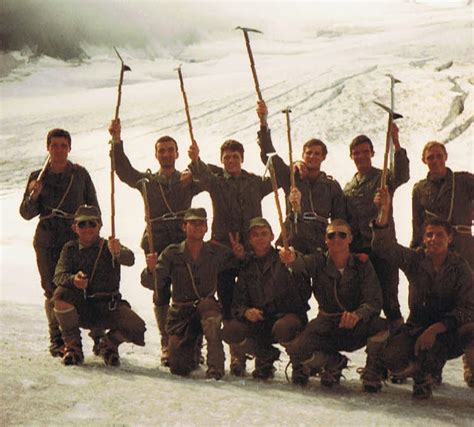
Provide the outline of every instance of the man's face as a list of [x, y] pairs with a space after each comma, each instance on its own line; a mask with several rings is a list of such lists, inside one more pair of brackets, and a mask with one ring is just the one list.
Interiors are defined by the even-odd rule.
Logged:
[[448, 251], [448, 247], [452, 240], [452, 236], [448, 234], [446, 230], [443, 226], [435, 225], [428, 225], [425, 230], [423, 237], [423, 242], [427, 250], [428, 255], [435, 256], [446, 254]]
[[100, 231], [101, 225], [97, 220], [89, 220], [85, 221], [75, 222], [73, 225], [73, 229], [78, 236], [80, 244], [87, 247], [94, 243], [98, 239]]
[[202, 241], [208, 229], [207, 225], [207, 221], [201, 220], [191, 220], [187, 221], [183, 224], [183, 228], [186, 234], [186, 239], [193, 241]]
[[327, 228], [325, 239], [326, 244], [328, 248], [329, 253], [331, 254], [349, 251], [349, 246], [352, 241], [352, 236], [349, 227], [345, 225], [336, 225], [330, 224]]
[[257, 255], [262, 255], [267, 253], [271, 248], [271, 244], [274, 238], [274, 236], [269, 227], [265, 226], [256, 226], [252, 227], [249, 233], [249, 242], [252, 248]]
[[374, 154], [369, 144], [365, 142], [357, 145], [351, 150], [351, 158], [354, 162], [358, 171], [365, 171], [369, 170], [372, 166], [372, 158]]
[[240, 152], [236, 151], [225, 150], [222, 155], [221, 160], [224, 166], [225, 171], [234, 176], [240, 174], [243, 160]]
[[308, 170], [313, 171], [320, 171], [321, 163], [325, 160], [326, 156], [323, 152], [323, 148], [318, 145], [312, 145], [305, 148], [303, 155], [303, 160]]
[[444, 175], [446, 168], [446, 164], [447, 156], [444, 152], [441, 147], [437, 146], [433, 146], [426, 151], [424, 155], [423, 161], [428, 167], [431, 174], [438, 175]]
[[53, 162], [64, 163], [67, 159], [70, 151], [69, 140], [64, 137], [52, 137], [47, 150], [49, 153]]
[[176, 149], [175, 143], [172, 141], [165, 141], [156, 144], [155, 155], [159, 163], [161, 168], [174, 168], [176, 159], [178, 158], [178, 153]]

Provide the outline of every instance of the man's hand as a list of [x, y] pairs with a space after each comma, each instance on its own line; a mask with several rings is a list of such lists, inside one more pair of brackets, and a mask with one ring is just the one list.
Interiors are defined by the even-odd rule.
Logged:
[[196, 142], [193, 142], [188, 149], [188, 155], [191, 161], [194, 162], [199, 160], [199, 153], [200, 151], [198, 146]]
[[244, 247], [240, 242], [240, 237], [238, 232], [236, 232], [235, 237], [230, 231], [229, 233], [229, 238], [234, 255], [239, 259], [243, 259], [245, 256], [245, 251]]
[[291, 188], [290, 193], [288, 198], [294, 212], [300, 212], [301, 208], [301, 192], [296, 186]]
[[257, 104], [256, 111], [260, 121], [260, 125], [263, 127], [267, 127], [267, 122], [268, 112], [267, 107], [264, 101], [263, 100], [261, 101], [257, 101]]
[[121, 140], [121, 126], [120, 119], [114, 120], [116, 119], [112, 120], [110, 125], [109, 128], [109, 132], [112, 137], [112, 139], [114, 143], [122, 141]]
[[442, 322], [437, 322], [429, 327], [420, 335], [416, 341], [414, 349], [415, 356], [418, 356], [422, 351], [429, 350], [434, 344], [439, 333], [443, 333], [447, 330], [446, 326]]
[[88, 285], [88, 278], [86, 274], [81, 271], [80, 271], [74, 275], [74, 277], [73, 282], [75, 287], [79, 289], [86, 289]]
[[289, 247], [287, 251], [284, 247], [283, 247], [279, 249], [279, 254], [280, 260], [283, 264], [288, 265], [293, 263], [296, 259], [296, 255], [295, 251], [293, 247]]
[[185, 170], [181, 172], [180, 181], [183, 187], [185, 187], [189, 185], [192, 181], [192, 176], [193, 178], [192, 172], [188, 169]]
[[157, 264], [158, 256], [157, 252], [152, 252], [154, 253], [150, 253], [146, 254], [146, 261], [147, 269], [151, 274], [155, 269]]
[[352, 312], [349, 312], [345, 311], [342, 315], [339, 325], [339, 328], [349, 329], [353, 329], [360, 320], [360, 317], [356, 314]]
[[264, 320], [263, 312], [260, 310], [256, 308], [250, 308], [245, 311], [244, 316], [246, 319], [253, 323]]
[[306, 164], [302, 161], [301, 160], [293, 162], [293, 165], [295, 172], [299, 172], [301, 178], [304, 179], [308, 176], [308, 172]]
[[108, 239], [108, 246], [109, 250], [114, 257], [118, 257], [119, 256], [121, 251], [121, 247], [119, 239], [113, 238], [115, 237], [110, 236]]
[[43, 186], [42, 182], [40, 181], [34, 180], [29, 183], [28, 187], [28, 191], [30, 195], [30, 199], [34, 201], [36, 201], [41, 193]]
[[384, 226], [388, 224], [389, 219], [390, 203], [391, 201], [390, 194], [387, 187], [385, 186], [376, 191], [373, 201], [379, 212], [382, 212], [383, 215], [378, 214], [376, 222], [378, 226]]

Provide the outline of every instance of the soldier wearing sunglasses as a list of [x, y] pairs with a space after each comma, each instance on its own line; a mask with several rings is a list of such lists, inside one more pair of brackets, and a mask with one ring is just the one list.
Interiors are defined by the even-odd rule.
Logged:
[[313, 291], [318, 303], [319, 309], [317, 317], [309, 322], [305, 329], [286, 348], [293, 366], [292, 379], [294, 384], [306, 385], [311, 375], [320, 374], [321, 384], [327, 388], [339, 383], [343, 368], [347, 368], [348, 359], [340, 351], [352, 352], [367, 345], [367, 358], [366, 365], [362, 372], [363, 389], [368, 392], [378, 392], [381, 388], [381, 377], [374, 374], [377, 355], [388, 336], [385, 320], [379, 316], [382, 305], [382, 295], [377, 276], [371, 263], [366, 256], [359, 257], [349, 251], [353, 237], [350, 226], [344, 220], [336, 219], [327, 227], [325, 241], [328, 249], [327, 256], [320, 253], [302, 256], [291, 250], [281, 250], [280, 255], [282, 262], [286, 263], [296, 274], [302, 274], [312, 279]]
[[73, 228], [78, 238], [65, 244], [62, 251], [55, 271], [54, 282], [57, 286], [53, 298], [55, 315], [59, 322], [65, 344], [65, 351], [62, 362], [66, 365], [80, 365], [84, 359], [81, 339], [80, 326], [87, 329], [98, 328], [108, 331], [100, 341], [100, 353], [106, 365], [116, 366], [120, 364], [118, 346], [124, 342], [131, 342], [140, 346], [144, 346], [145, 323], [131, 308], [129, 303], [122, 299], [120, 292], [120, 265], [130, 266], [134, 264], [134, 255], [132, 251], [121, 244], [118, 239], [110, 237], [107, 241], [100, 237], [101, 219], [98, 209], [93, 206], [84, 205], [79, 207], [75, 214]]

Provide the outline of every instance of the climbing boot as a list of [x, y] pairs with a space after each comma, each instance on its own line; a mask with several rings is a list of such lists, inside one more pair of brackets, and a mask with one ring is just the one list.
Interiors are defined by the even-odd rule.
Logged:
[[55, 315], [54, 310], [54, 306], [53, 302], [49, 299], [45, 299], [44, 306], [47, 319], [48, 323], [48, 328], [50, 340], [49, 350], [50, 354], [54, 357], [62, 357], [64, 354], [64, 343], [59, 326], [59, 323]]
[[344, 356], [339, 353], [334, 353], [329, 356], [328, 361], [325, 366], [321, 374], [321, 384], [325, 387], [329, 388], [340, 383], [340, 379], [342, 375], [342, 370], [347, 368], [348, 361], [347, 357]]
[[82, 364], [84, 360], [84, 356], [83, 354], [81, 342], [75, 341], [71, 341], [73, 342], [66, 343], [64, 350], [64, 354], [62, 358], [63, 364], [67, 366], [78, 365]]
[[161, 340], [161, 353], [160, 360], [162, 365], [169, 368], [169, 358], [168, 345], [169, 337], [166, 331], [166, 322], [169, 309], [169, 305], [162, 305], [160, 306], [154, 306], [154, 310], [155, 316], [160, 334]]
[[280, 355], [280, 351], [276, 348], [271, 345], [265, 355], [256, 355], [255, 364], [255, 369], [252, 373], [252, 376], [256, 379], [265, 380], [273, 378], [276, 370], [273, 366], [274, 362], [278, 360]]
[[65, 342], [64, 353], [62, 357], [63, 363], [66, 365], [74, 365], [81, 364], [84, 359], [82, 348], [81, 335], [79, 327], [79, 317], [76, 308], [72, 307], [65, 310], [60, 310], [54, 309], [54, 313], [59, 323], [62, 332], [62, 336]]

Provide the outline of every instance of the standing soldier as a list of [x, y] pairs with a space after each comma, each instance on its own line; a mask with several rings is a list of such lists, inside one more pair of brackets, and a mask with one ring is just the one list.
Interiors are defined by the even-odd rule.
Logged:
[[[474, 367], [474, 288], [472, 272], [466, 261], [448, 249], [453, 239], [453, 230], [451, 225], [443, 219], [428, 218], [421, 230], [424, 248], [412, 249], [406, 248], [396, 243], [392, 226], [385, 214], [379, 218], [374, 229], [373, 247], [375, 252], [381, 256], [391, 259], [407, 276], [409, 284], [409, 305], [410, 313], [406, 323], [389, 341], [387, 347], [381, 354], [381, 360], [394, 376], [404, 378], [409, 376], [414, 378], [413, 397], [419, 399], [431, 398], [433, 377], [438, 375], [447, 360], [459, 357], [464, 353], [466, 365], [471, 369], [465, 379], [470, 387], [474, 386], [472, 371]], [[387, 191], [382, 190], [376, 200], [386, 213], [390, 205], [390, 198]]]
[[[143, 186], [141, 180], [146, 177], [149, 181], [147, 191], [154, 245], [153, 251], [159, 254], [170, 244], [181, 242], [185, 237], [182, 227], [182, 213], [191, 206], [192, 198], [201, 191], [188, 173], [180, 172], [175, 169], [175, 163], [178, 157], [178, 147], [176, 141], [169, 136], [163, 136], [158, 139], [155, 145], [155, 156], [159, 163], [160, 167], [159, 171], [154, 174], [150, 172], [140, 172], [134, 169], [124, 151], [123, 143], [121, 139], [121, 127], [120, 120], [112, 120], [109, 130], [114, 142], [115, 165], [118, 177], [129, 186], [138, 190], [143, 194]], [[160, 289], [158, 293], [154, 292], [153, 299], [155, 315], [161, 337], [161, 361], [163, 365], [168, 366], [168, 336], [165, 329], [167, 314], [169, 309], [170, 293], [170, 283]], [[146, 255], [151, 252], [145, 230], [141, 242], [141, 246]]]
[[[451, 244], [451, 248], [461, 256], [470, 264], [471, 270], [474, 270], [474, 238], [471, 231], [473, 216], [472, 208], [474, 201], [474, 174], [467, 172], [454, 172], [446, 167], [447, 153], [445, 145], [439, 142], [433, 141], [427, 143], [423, 149], [422, 160], [428, 167], [429, 171], [427, 177], [414, 185], [412, 196], [412, 215], [413, 233], [410, 248], [416, 248], [423, 245], [423, 223], [430, 218], [442, 219], [450, 223], [453, 229], [453, 236]], [[463, 357], [464, 367], [464, 378], [467, 383], [473, 386], [472, 373], [466, 357]], [[441, 382], [441, 371], [436, 379]]]
[[65, 351], [62, 362], [66, 365], [82, 364], [84, 358], [79, 327], [109, 329], [102, 339], [100, 345], [100, 352], [107, 366], [120, 366], [118, 347], [122, 342], [131, 342], [140, 346], [144, 346], [145, 323], [131, 308], [129, 303], [121, 298], [120, 289], [120, 265], [134, 265], [134, 255], [132, 251], [121, 245], [118, 239], [111, 237], [107, 242], [99, 235], [102, 224], [98, 209], [93, 206], [84, 205], [79, 207], [75, 214], [73, 229], [79, 238], [65, 244], [55, 271], [54, 281], [57, 287], [54, 293], [54, 311], [59, 322], [65, 343]]
[[[305, 254], [312, 253], [318, 248], [324, 248], [325, 231], [330, 219], [346, 219], [344, 196], [341, 188], [338, 182], [321, 170], [321, 165], [327, 154], [327, 147], [320, 139], [311, 139], [303, 145], [303, 162], [300, 166], [300, 172], [295, 174], [295, 184], [301, 195], [299, 212], [290, 213], [292, 206], [289, 200], [291, 187], [290, 168], [278, 155], [273, 156], [273, 162], [277, 180], [284, 190], [287, 197], [287, 218], [285, 222], [290, 244], [299, 251]], [[261, 159], [265, 165], [268, 160], [268, 155], [275, 152], [267, 124], [267, 108], [264, 101], [257, 101], [257, 113], [260, 119], [261, 125], [258, 135], [258, 141], [261, 151]]]
[[[96, 192], [90, 176], [85, 168], [68, 160], [68, 156], [71, 149], [71, 135], [64, 129], [52, 129], [47, 136], [47, 150], [49, 154], [49, 162], [45, 163], [43, 170], [37, 170], [31, 173], [26, 188], [20, 208], [20, 213], [22, 217], [29, 220], [39, 215], [39, 221], [35, 234], [33, 244], [35, 250], [38, 269], [45, 298], [45, 309], [48, 323], [50, 342], [49, 350], [53, 357], [62, 356], [64, 344], [56, 317], [54, 316], [52, 298], [55, 287], [53, 283], [54, 271], [62, 248], [65, 243], [75, 238], [72, 228], [74, 213], [80, 205], [87, 204], [99, 207]], [[101, 331], [96, 331], [93, 335], [94, 341], [94, 353], [98, 354]]]
[[[242, 165], [244, 158], [244, 147], [240, 142], [233, 140], [227, 140], [221, 147], [221, 161], [224, 166], [224, 171], [213, 173], [207, 164], [201, 161], [199, 157], [199, 147], [193, 143], [187, 151], [192, 162], [189, 167], [195, 179], [199, 180], [203, 189], [209, 192], [213, 206], [212, 240], [223, 245], [230, 247], [231, 243], [228, 236], [237, 234], [242, 237], [244, 246], [248, 249], [247, 232], [251, 219], [262, 215], [261, 200], [272, 191], [272, 184], [270, 178], [263, 178], [243, 170]], [[235, 280], [238, 272], [235, 268], [221, 273], [219, 279], [218, 294], [222, 307], [224, 321], [232, 319], [231, 310], [232, 298], [234, 290]], [[245, 371], [245, 355], [238, 354], [231, 345], [231, 373]]]
[[168, 246], [160, 255], [157, 262], [156, 253], [147, 255], [147, 267], [142, 274], [142, 285], [154, 289], [154, 279], [152, 271], [156, 272], [157, 288], [164, 288], [171, 279], [172, 303], [167, 319], [166, 330], [169, 335], [169, 365], [172, 374], [186, 376], [198, 366], [197, 347], [199, 335], [204, 334], [207, 342], [207, 368], [206, 377], [218, 380], [224, 375], [224, 366], [225, 358], [221, 336], [221, 324], [222, 318], [221, 309], [215, 297], [219, 272], [238, 264], [233, 254], [242, 258], [244, 254], [243, 246], [239, 244], [238, 237], [229, 236], [234, 252], [221, 245], [202, 241], [207, 230], [207, 214], [204, 208], [190, 208], [185, 213], [183, 227], [186, 237], [181, 243]]
[[428, 218], [435, 218], [442, 219], [450, 223], [454, 230], [452, 246], [470, 265], [474, 271], [474, 238], [472, 234], [472, 204], [474, 200], [474, 174], [467, 172], [454, 172], [446, 167], [447, 153], [445, 145], [439, 142], [433, 141], [427, 143], [423, 149], [422, 160], [428, 167], [429, 171], [427, 177], [414, 185], [412, 197], [412, 209], [413, 233], [410, 247], [416, 248], [422, 245], [423, 236], [422, 229], [424, 221]]
[[[274, 369], [273, 364], [279, 357], [280, 352], [271, 344], [278, 343], [285, 347], [295, 338], [307, 322], [308, 300], [311, 295], [311, 287], [309, 281], [294, 276], [280, 260], [277, 250], [271, 244], [274, 238], [270, 224], [264, 218], [258, 217], [250, 220], [249, 233], [249, 243], [253, 251], [241, 267], [235, 288], [233, 300], [233, 309], [234, 319], [225, 324], [223, 332], [224, 340], [241, 348], [242, 352], [255, 356], [255, 369], [252, 377], [265, 380], [273, 377]], [[244, 371], [233, 374], [245, 375]]]
[[367, 360], [362, 376], [364, 390], [368, 392], [378, 392], [382, 386], [382, 372], [377, 365], [377, 356], [388, 336], [388, 332], [385, 328], [385, 321], [379, 315], [382, 305], [382, 296], [377, 276], [371, 262], [365, 257], [359, 257], [349, 251], [352, 238], [351, 228], [346, 221], [336, 219], [327, 227], [326, 234], [327, 256], [318, 253], [296, 257], [293, 250], [281, 250], [281, 259], [290, 266], [295, 273], [303, 273], [312, 279], [313, 291], [319, 306], [317, 317], [309, 322], [301, 334], [286, 347], [293, 366], [292, 380], [294, 384], [306, 385], [310, 376], [319, 373], [322, 386], [329, 387], [339, 383], [342, 372], [347, 366], [348, 359], [340, 351], [351, 352], [366, 346]]
[[[364, 253], [368, 254], [379, 279], [383, 297], [383, 311], [390, 323], [390, 327], [395, 329], [403, 323], [398, 296], [398, 285], [399, 279], [398, 268], [393, 266], [390, 261], [382, 258], [371, 251], [371, 244], [372, 232], [370, 226], [371, 221], [377, 217], [377, 208], [374, 203], [374, 197], [381, 184], [382, 170], [372, 166], [372, 158], [374, 154], [373, 144], [366, 135], [358, 135], [350, 145], [350, 157], [354, 161], [357, 171], [351, 181], [346, 184], [344, 191], [346, 197], [348, 221], [352, 229], [353, 239], [351, 250], [356, 253]], [[395, 123], [392, 123], [392, 138], [395, 149], [394, 171], [389, 171], [387, 178], [387, 184], [391, 197], [398, 187], [409, 180], [409, 161], [405, 149], [401, 148], [398, 136], [398, 129]], [[390, 211], [389, 218], [390, 224], [394, 224], [392, 211]]]

